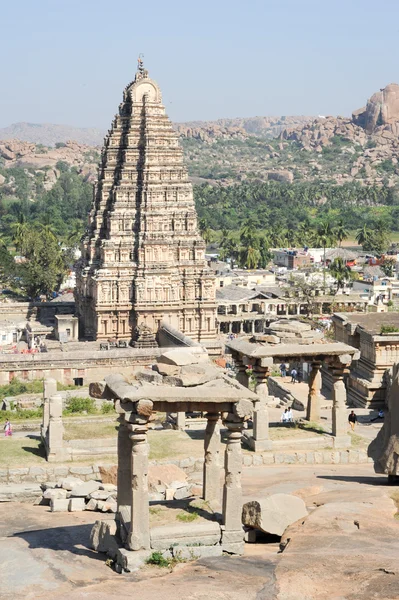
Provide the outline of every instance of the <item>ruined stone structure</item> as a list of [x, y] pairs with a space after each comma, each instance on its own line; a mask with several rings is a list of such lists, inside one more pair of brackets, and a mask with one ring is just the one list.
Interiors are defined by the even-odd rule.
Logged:
[[76, 303], [81, 329], [81, 337], [100, 339], [131, 339], [138, 326], [146, 325], [155, 334], [161, 322], [165, 322], [198, 341], [212, 340], [216, 334], [215, 315], [216, 311], [214, 278], [205, 261], [205, 244], [198, 231], [192, 186], [189, 181], [177, 135], [165, 113], [159, 88], [140, 62], [134, 81], [125, 88], [122, 102], [106, 138], [87, 231], [82, 243], [82, 259], [77, 275]]
[[[393, 365], [399, 362], [399, 332], [394, 329], [399, 329], [399, 313], [371, 313], [364, 315], [337, 313], [333, 315], [334, 334], [336, 340], [350, 345], [360, 350], [360, 359], [352, 368], [347, 382], [348, 390], [348, 398], [352, 406], [358, 407], [377, 408], [384, 407], [386, 400], [386, 387], [385, 372]], [[384, 327], [392, 327], [394, 331], [384, 333]]]

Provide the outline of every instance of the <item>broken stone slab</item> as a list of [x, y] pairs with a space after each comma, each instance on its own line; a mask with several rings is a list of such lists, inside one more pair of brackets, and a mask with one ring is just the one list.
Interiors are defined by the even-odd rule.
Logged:
[[204, 384], [210, 381], [223, 377], [223, 371], [210, 364], [196, 364], [194, 365], [186, 365], [181, 367], [180, 379], [183, 387], [187, 387]]
[[189, 486], [185, 486], [177, 489], [176, 490], [173, 497], [176, 500], [180, 500], [191, 497], [192, 495], [191, 490]]
[[160, 363], [178, 366], [197, 364], [199, 361], [198, 357], [187, 350], [177, 349], [164, 352], [157, 360], [158, 364]]
[[94, 499], [92, 497], [86, 505], [86, 510], [93, 511], [97, 510], [97, 506], [98, 502]]
[[171, 548], [174, 559], [175, 558], [183, 560], [197, 560], [201, 558], [210, 557], [216, 557], [222, 555], [222, 546], [219, 544], [210, 546], [200, 545], [187, 546], [185, 545], [176, 545]]
[[[168, 487], [177, 490], [177, 489], [185, 487], [187, 485], [186, 481], [172, 481], [169, 485]], [[159, 491], [161, 490], [156, 490]]]
[[80, 497], [84, 498], [95, 492], [99, 490], [100, 484], [99, 482], [92, 480], [85, 482], [81, 485], [74, 486], [71, 491], [71, 497]]
[[159, 363], [155, 365], [154, 364], [154, 369], [160, 374], [164, 376], [173, 376], [171, 377], [179, 376], [181, 371], [181, 367], [176, 365], [169, 364], [163, 363]]
[[242, 521], [243, 525], [274, 535], [282, 536], [287, 527], [296, 521], [307, 516], [308, 514], [305, 503], [301, 498], [287, 494], [274, 494], [266, 498], [245, 503], [242, 510]]
[[61, 485], [57, 486], [67, 490], [71, 491], [76, 487], [84, 484], [85, 482], [79, 478], [73, 477], [68, 477], [61, 480]]
[[202, 545], [212, 546], [220, 543], [221, 535], [221, 531], [219, 523], [215, 521], [209, 521], [201, 523], [191, 523], [168, 526], [153, 527], [150, 532], [151, 546], [152, 550], [165, 550], [175, 545], [191, 546], [199, 543]]
[[164, 485], [169, 487], [173, 481], [187, 482], [187, 476], [185, 472], [180, 468], [176, 465], [172, 464], [167, 464], [163, 465], [150, 465], [148, 471], [148, 482], [149, 486], [154, 485]]
[[163, 379], [162, 375], [151, 369], [144, 369], [135, 373], [135, 376], [136, 380], [151, 383], [162, 384]]
[[51, 512], [67, 512], [69, 507], [69, 504], [70, 500], [65, 498], [66, 499], [62, 498], [57, 499], [55, 498], [56, 499], [51, 499], [50, 504], [50, 508]]
[[103, 512], [107, 512], [116, 513], [117, 511], [117, 503], [114, 501], [110, 502], [106, 501], [102, 503], [101, 510]]
[[42, 489], [44, 491], [48, 489], [53, 489], [57, 487], [57, 482], [53, 481], [47, 481], [49, 482], [44, 482], [40, 484], [40, 486]]
[[146, 562], [151, 555], [152, 551], [144, 550], [134, 551], [128, 550], [124, 548], [118, 548], [115, 559], [117, 565], [119, 566], [120, 572], [124, 571], [128, 573], [138, 571]]
[[92, 492], [89, 496], [89, 497], [94, 499], [97, 500], [106, 501], [109, 497], [110, 493], [104, 490], [97, 490], [99, 491]]
[[117, 491], [117, 487], [115, 484], [109, 483], [101, 483], [99, 489], [102, 490], [110, 492], [115, 492]]
[[67, 490], [66, 490], [62, 488], [48, 488], [50, 489], [46, 489], [43, 493], [43, 498], [48, 500], [50, 501], [53, 499], [58, 499], [67, 498]]
[[99, 552], [105, 553], [112, 558], [116, 558], [119, 549], [119, 545], [116, 538], [117, 530], [117, 523], [113, 520], [108, 521], [96, 521], [90, 533], [90, 547]]
[[68, 508], [69, 512], [74, 512], [81, 511], [85, 510], [86, 506], [85, 499], [84, 497], [77, 497], [73, 498], [70, 498]]

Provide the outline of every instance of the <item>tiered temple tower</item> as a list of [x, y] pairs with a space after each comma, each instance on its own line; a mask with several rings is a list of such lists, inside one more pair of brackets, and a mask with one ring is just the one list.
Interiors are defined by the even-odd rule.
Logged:
[[205, 262], [205, 244], [199, 233], [192, 186], [188, 179], [178, 138], [165, 111], [158, 85], [150, 79], [140, 60], [134, 81], [125, 88], [122, 103], [105, 140], [87, 231], [82, 241], [82, 256], [77, 275], [76, 301], [81, 337], [99, 339], [133, 339], [138, 326], [156, 333], [161, 322], [165, 321], [188, 336], [199, 341], [214, 339], [216, 335], [216, 312], [214, 276]]

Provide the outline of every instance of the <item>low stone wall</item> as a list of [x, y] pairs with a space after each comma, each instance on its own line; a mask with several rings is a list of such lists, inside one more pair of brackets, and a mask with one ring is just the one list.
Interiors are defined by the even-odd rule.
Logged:
[[[355, 464], [373, 463], [372, 459], [368, 457], [366, 450], [351, 450], [332, 451], [286, 452], [244, 453], [243, 458], [243, 466], [247, 467], [277, 464]], [[99, 466], [108, 467], [116, 466], [108, 464], [104, 465], [100, 463], [89, 466], [68, 465], [64, 466], [45, 466], [41, 467], [35, 466], [23, 468], [0, 468], [0, 484], [33, 482], [42, 483], [70, 476], [78, 477], [84, 481], [100, 479]], [[204, 460], [200, 458], [189, 457], [182, 459], [159, 461], [150, 461], [149, 465], [170, 464], [177, 465], [188, 474], [202, 470]]]

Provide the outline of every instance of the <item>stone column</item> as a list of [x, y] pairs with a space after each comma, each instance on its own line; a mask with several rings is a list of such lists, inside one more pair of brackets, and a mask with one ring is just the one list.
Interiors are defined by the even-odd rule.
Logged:
[[247, 372], [247, 367], [243, 362], [243, 358], [239, 356], [237, 356], [237, 357], [233, 355], [233, 357], [235, 361], [236, 367], [238, 372], [236, 378], [239, 383], [245, 387], [249, 388], [249, 378]]
[[118, 513], [120, 513], [123, 506], [127, 506], [130, 508], [132, 504], [132, 488], [131, 484], [132, 480], [131, 462], [132, 444], [129, 434], [128, 426], [125, 422], [124, 414], [121, 414], [118, 419], [119, 423], [117, 448], [118, 456], [117, 487], [117, 497]]
[[186, 418], [186, 413], [182, 411], [178, 411], [180, 412], [177, 412], [176, 422], [176, 426], [178, 430], [184, 431], [185, 430]]
[[207, 423], [205, 432], [204, 447], [203, 487], [203, 496], [204, 500], [219, 505], [221, 500], [220, 489], [220, 445], [221, 447], [219, 420], [219, 413], [206, 413]]
[[268, 391], [268, 379], [270, 375], [270, 369], [268, 366], [264, 367], [258, 363], [254, 365], [253, 374], [256, 379], [256, 386], [255, 391], [259, 398], [254, 404], [253, 419], [253, 436], [248, 440], [252, 449], [256, 451], [272, 450], [272, 443], [269, 437], [269, 418], [267, 405], [267, 401], [269, 396]]
[[236, 554], [242, 554], [244, 549], [243, 532], [241, 519], [242, 511], [242, 497], [241, 478], [242, 462], [241, 441], [243, 425], [243, 421], [237, 417], [229, 413], [224, 423], [228, 430], [224, 464], [225, 474], [225, 480], [223, 490], [223, 518], [222, 547], [224, 551]]
[[132, 443], [131, 462], [131, 524], [127, 542], [129, 550], [133, 550], [150, 549], [149, 508], [148, 477], [148, 462], [149, 446], [147, 442], [147, 419], [136, 418], [134, 423], [129, 424], [129, 429], [131, 430], [130, 437]]
[[267, 397], [269, 396], [268, 389], [268, 379], [270, 375], [270, 370], [269, 366], [264, 367], [257, 363], [253, 367], [253, 375], [256, 379], [255, 392], [258, 396]]
[[45, 441], [48, 433], [49, 422], [50, 418], [50, 397], [51, 397], [57, 394], [57, 380], [50, 378], [44, 379], [43, 402], [43, 413], [41, 431], [41, 436]]
[[56, 394], [49, 399], [49, 418], [48, 437], [47, 456], [47, 460], [51, 462], [65, 459], [65, 453], [63, 449], [63, 433], [64, 431], [62, 419], [62, 395]]
[[320, 418], [320, 393], [322, 381], [321, 374], [321, 363], [312, 363], [312, 367], [309, 376], [308, 387], [309, 385], [308, 401], [307, 408], [306, 419], [310, 421], [318, 421]]
[[346, 399], [347, 399], [346, 389], [344, 381], [345, 368], [342, 366], [333, 365], [331, 368], [331, 372], [333, 377], [333, 383], [332, 396], [333, 400], [332, 415], [332, 435], [335, 437], [334, 442], [334, 447], [345, 447], [350, 446], [351, 440], [347, 432], [348, 429]]

